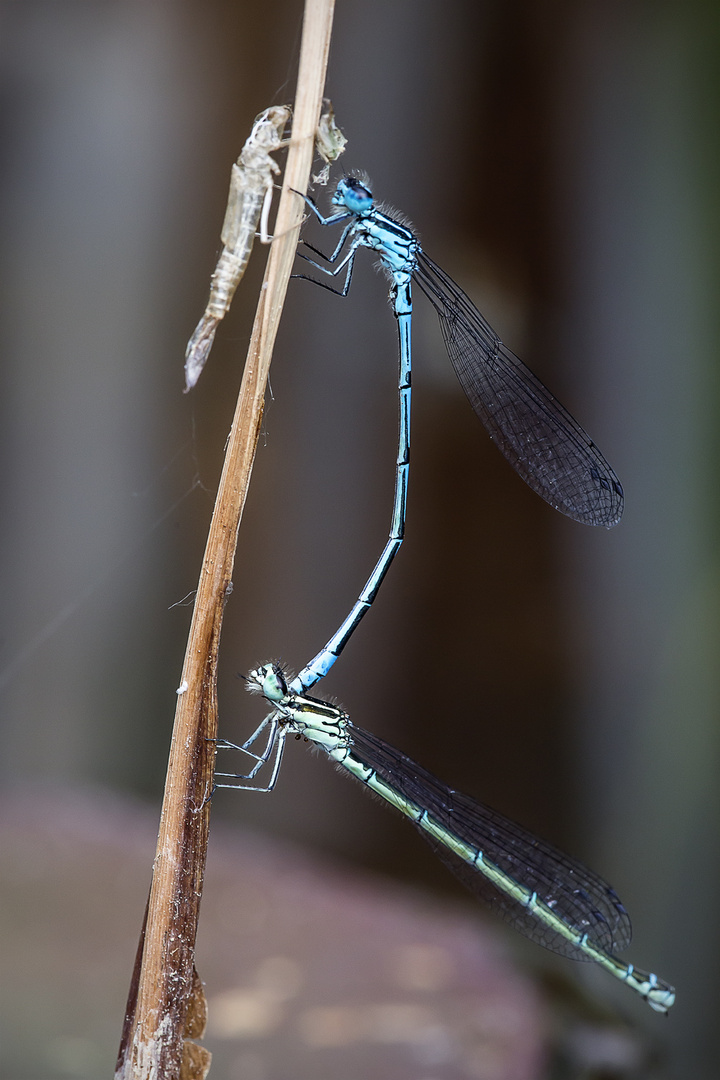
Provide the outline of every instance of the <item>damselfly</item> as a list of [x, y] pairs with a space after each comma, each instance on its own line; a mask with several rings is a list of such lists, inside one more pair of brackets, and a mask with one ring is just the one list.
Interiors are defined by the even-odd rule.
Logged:
[[[247, 680], [248, 690], [264, 695], [273, 709], [242, 748], [219, 742], [219, 748], [242, 750], [256, 760], [248, 775], [217, 773], [221, 786], [246, 788], [264, 764], [273, 758], [269, 785], [250, 790], [271, 791], [277, 778], [287, 735], [293, 735], [323, 749], [331, 759], [405, 816], [417, 827], [446, 865], [475, 893], [528, 938], [559, 954], [579, 960], [595, 961], [642, 996], [654, 1010], [665, 1013], [675, 1001], [675, 989], [655, 975], [620, 961], [613, 953], [625, 948], [631, 940], [630, 918], [614, 890], [592, 871], [484, 805], [452, 789], [389, 744], [352, 723], [346, 713], [329, 703], [291, 692], [282, 669], [269, 663], [251, 672]], [[250, 749], [265, 729], [268, 733], [264, 751], [258, 755]]]
[[349, 615], [319, 654], [295, 678], [290, 687], [298, 693], [311, 687], [328, 672], [371, 604], [403, 540], [406, 509], [410, 436], [412, 279], [437, 310], [447, 350], [462, 388], [493, 439], [518, 474], [552, 506], [581, 523], [611, 527], [619, 522], [623, 508], [623, 490], [615, 473], [585, 431], [517, 356], [510, 352], [463, 291], [423, 251], [414, 233], [395, 215], [377, 207], [366, 179], [350, 175], [339, 181], [331, 202], [342, 209], [325, 218], [310, 198], [303, 197], [323, 227], [347, 222], [333, 253], [328, 256], [306, 242], [307, 247], [331, 265], [330, 269], [303, 255], [316, 268], [332, 277], [346, 271], [341, 290], [303, 275], [298, 275], [342, 296], [348, 295], [357, 248], [366, 247], [376, 251], [391, 282], [391, 299], [399, 330], [399, 436], [391, 529], [386, 546]]

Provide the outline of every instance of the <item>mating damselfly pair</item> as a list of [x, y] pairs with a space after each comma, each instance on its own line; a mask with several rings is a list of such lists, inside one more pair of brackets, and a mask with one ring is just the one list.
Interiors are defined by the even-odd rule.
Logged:
[[[504, 345], [466, 295], [422, 250], [413, 232], [393, 214], [377, 207], [366, 178], [349, 175], [340, 180], [332, 201], [339, 211], [325, 218], [310, 199], [306, 202], [323, 227], [346, 223], [334, 252], [327, 256], [311, 245], [305, 245], [326, 264], [303, 255], [315, 268], [334, 278], [345, 271], [342, 288], [330, 290], [347, 296], [358, 248], [374, 249], [391, 281], [391, 299], [398, 325], [400, 425], [391, 531], [386, 546], [350, 613], [317, 656], [290, 682], [277, 665], [267, 664], [249, 674], [248, 688], [264, 695], [273, 709], [243, 746], [221, 743], [220, 748], [242, 750], [256, 762], [247, 774], [218, 774], [225, 786], [271, 790], [278, 775], [286, 736], [292, 733], [324, 749], [333, 760], [411, 820], [432, 845], [441, 859], [472, 889], [533, 940], [563, 955], [597, 962], [640, 994], [656, 1011], [665, 1012], [674, 1004], [674, 989], [658, 977], [623, 963], [613, 954], [630, 943], [630, 919], [614, 891], [594, 873], [485, 806], [449, 788], [384, 741], [354, 725], [342, 710], [304, 693], [327, 674], [374, 599], [404, 536], [410, 441], [411, 330], [413, 279], [437, 310], [449, 357], [467, 397], [502, 452], [521, 477], [550, 504], [577, 521], [610, 527], [620, 521], [624, 492], [615, 474], [588, 435], [529, 369]], [[270, 781], [263, 787], [252, 784], [261, 768], [272, 761]], [[268, 735], [260, 754], [253, 749], [262, 732]]]

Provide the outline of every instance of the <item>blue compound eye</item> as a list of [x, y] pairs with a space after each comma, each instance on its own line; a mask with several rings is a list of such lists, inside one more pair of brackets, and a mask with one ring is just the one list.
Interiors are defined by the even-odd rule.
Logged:
[[373, 197], [371, 191], [355, 178], [349, 177], [340, 181], [333, 201], [340, 205], [344, 205], [354, 213], [363, 213], [373, 208]]

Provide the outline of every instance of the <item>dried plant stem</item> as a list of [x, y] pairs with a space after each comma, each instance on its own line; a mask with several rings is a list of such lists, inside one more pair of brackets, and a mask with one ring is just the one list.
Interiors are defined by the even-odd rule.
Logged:
[[165, 1080], [206, 1074], [210, 1055], [194, 1042], [183, 1048], [185, 1035], [202, 1035], [197, 1017], [202, 1014], [201, 990], [192, 965], [206, 854], [214, 760], [212, 743], [217, 731], [216, 674], [223, 609], [230, 590], [237, 536], [259, 434], [270, 359], [291, 270], [303, 208], [301, 200], [287, 189], [306, 190], [324, 87], [334, 0], [306, 0], [292, 136], [271, 251], [264, 279], [201, 572], [182, 676], [183, 693], [179, 692], [146, 922], [130, 995], [116, 1075], [124, 1080]]

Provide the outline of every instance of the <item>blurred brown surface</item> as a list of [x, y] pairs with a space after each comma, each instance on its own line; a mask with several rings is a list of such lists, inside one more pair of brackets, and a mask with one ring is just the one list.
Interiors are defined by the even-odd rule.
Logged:
[[[204, 1045], [214, 1054], [210, 1076], [232, 1080], [279, 1080], [284, 1077], [352, 1080], [382, 1075], [387, 1080], [530, 1080], [542, 1074], [542, 1013], [533, 987], [514, 969], [490, 930], [478, 921], [383, 879], [333, 869], [325, 862], [263, 836], [221, 826], [213, 831], [196, 960], [208, 996], [209, 1022]], [[46, 793], [18, 792], [0, 802], [0, 898], [3, 969], [0, 995], [4, 1026], [1, 1075], [8, 1080], [109, 1076], [112, 1069], [150, 871], [157, 821], [155, 811], [104, 793], [78, 793], [59, 789]]]

